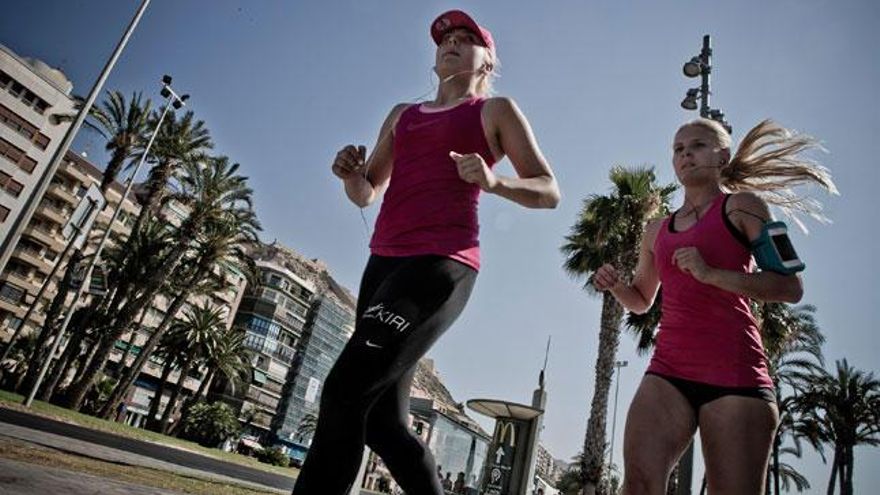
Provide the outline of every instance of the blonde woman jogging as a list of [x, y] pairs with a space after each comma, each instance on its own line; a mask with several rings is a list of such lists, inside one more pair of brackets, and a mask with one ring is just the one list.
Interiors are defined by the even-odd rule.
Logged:
[[595, 288], [610, 291], [626, 309], [640, 314], [648, 310], [662, 284], [662, 316], [650, 365], [629, 408], [624, 438], [625, 494], [664, 494], [669, 474], [699, 427], [709, 487], [712, 495], [762, 494], [770, 447], [778, 421], [776, 401], [757, 324], [750, 310], [749, 299], [798, 303], [804, 290], [797, 272], [804, 268], [787, 237], [785, 223], [772, 221], [767, 201], [797, 212], [815, 213], [815, 203], [795, 197], [789, 187], [813, 183], [834, 192], [834, 186], [825, 169], [799, 157], [801, 152], [816, 145], [809, 137], [796, 136], [771, 121], [764, 121], [750, 131], [732, 156], [730, 135], [715, 120], [698, 119], [679, 128], [673, 142], [673, 162], [675, 173], [684, 190], [684, 204], [670, 216], [646, 226], [632, 283], [626, 283], [613, 266], [605, 265], [594, 274]]
[[[434, 69], [441, 81], [433, 102], [397, 105], [388, 115], [369, 159], [364, 147], [347, 146], [338, 153], [331, 169], [343, 182], [348, 199], [362, 208], [384, 195], [370, 246], [372, 252], [360, 284], [355, 332], [324, 383], [317, 430], [293, 495], [340, 495], [348, 493], [357, 472], [365, 444], [379, 455], [405, 493], [416, 495], [443, 495], [432, 454], [408, 428], [409, 393], [416, 364], [461, 313], [470, 295], [480, 265], [477, 208], [480, 192], [495, 194], [529, 208], [554, 208], [560, 196], [556, 181], [533, 136], [527, 121], [510, 98], [488, 96], [497, 62], [495, 42], [490, 32], [462, 11], [448, 11], [431, 24], [431, 36], [437, 45]], [[496, 175], [493, 166], [506, 155], [517, 173], [516, 178]]]

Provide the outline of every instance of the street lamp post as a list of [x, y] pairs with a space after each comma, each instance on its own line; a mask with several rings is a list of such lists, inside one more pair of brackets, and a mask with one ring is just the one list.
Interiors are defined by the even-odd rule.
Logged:
[[179, 96], [171, 87], [172, 78], [166, 74], [162, 80], [162, 86], [161, 95], [168, 100], [137, 165], [127, 179], [125, 188], [105, 229], [104, 233], [93, 254], [87, 269], [70, 305], [45, 362], [40, 365], [40, 372], [29, 394], [23, 403], [24, 407], [30, 407], [53, 358], [57, 351], [63, 336], [69, 324], [80, 299], [86, 288], [90, 284], [92, 272], [99, 261], [103, 249], [110, 235], [113, 225], [122, 209], [124, 202], [131, 190], [136, 176], [145, 162], [149, 152], [167, 114], [171, 108], [178, 109], [185, 105], [185, 101], [189, 98], [188, 94]]
[[[685, 97], [680, 106], [687, 110], [695, 110], [699, 109], [701, 117], [718, 121], [730, 134], [733, 128], [724, 118], [724, 113], [719, 109], [711, 109], [710, 104], [710, 75], [712, 71], [711, 60], [712, 52], [710, 35], [704, 35], [703, 44], [700, 54], [691, 58], [683, 67], [683, 72], [685, 76], [690, 78], [701, 77], [701, 85], [696, 88], [688, 89]], [[697, 102], [699, 98], [699, 107]]]
[[[619, 380], [620, 368], [628, 366], [628, 361], [616, 361], [614, 365], [616, 369], [615, 395], [612, 422], [612, 430], [610, 446], [609, 461], [609, 468], [613, 463], [614, 441], [615, 441], [616, 423], [618, 405], [619, 385]], [[610, 481], [610, 472], [609, 474], [609, 483]]]

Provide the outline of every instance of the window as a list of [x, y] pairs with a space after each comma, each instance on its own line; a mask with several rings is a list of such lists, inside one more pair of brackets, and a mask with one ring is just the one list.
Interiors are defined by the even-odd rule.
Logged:
[[22, 301], [26, 293], [24, 289], [13, 284], [6, 282], [0, 288], [0, 299], [16, 304]]
[[26, 156], [25, 152], [4, 139], [0, 138], [0, 156], [3, 156], [10, 161], [29, 173], [32, 172], [36, 165], [36, 161]]
[[0, 171], [0, 189], [1, 189], [14, 197], [18, 197], [23, 189], [24, 185], [14, 180], [10, 175]]
[[34, 110], [38, 113], [42, 115], [48, 109], [50, 105], [45, 101], [41, 99], [38, 99], [38, 100], [34, 106]]
[[47, 248], [45, 252], [44, 258], [48, 261], [50, 262], [54, 262], [59, 254], [57, 251], [50, 249]]
[[8, 328], [12, 330], [17, 330], [21, 325], [23, 319], [16, 317], [13, 313], [6, 311], [0, 311], [0, 321], [5, 321]]
[[22, 101], [26, 105], [32, 108], [37, 114], [44, 114], [45, 110], [50, 107], [49, 103], [44, 100], [34, 93], [28, 90], [20, 83], [4, 72], [0, 71], [0, 88], [6, 89], [11, 94]]
[[34, 144], [39, 148], [43, 150], [47, 149], [48, 146], [51, 140], [49, 137], [42, 133], [38, 133], [34, 140]]
[[10, 209], [2, 205], [0, 205], [0, 222], [1, 222], [5, 221], [8, 216]]
[[[31, 124], [4, 105], [0, 105], [0, 123], [2, 123], [16, 132], [24, 136], [29, 140], [33, 141], [38, 132], [37, 127]], [[46, 144], [48, 144], [48, 137], [44, 136], [47, 140]], [[46, 149], [44, 145], [42, 149]]]
[[278, 297], [278, 293], [276, 291], [269, 289], [263, 289], [262, 295], [263, 299], [265, 299], [274, 302], [276, 301]]
[[10, 93], [18, 97], [25, 93], [26, 90], [25, 90], [24, 86], [16, 81], [14, 81], [10, 90]]

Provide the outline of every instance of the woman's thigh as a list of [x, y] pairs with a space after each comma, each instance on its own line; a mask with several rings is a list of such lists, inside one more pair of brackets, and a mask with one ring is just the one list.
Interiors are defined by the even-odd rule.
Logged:
[[701, 407], [699, 417], [699, 426], [710, 494], [720, 495], [747, 494], [762, 493], [770, 450], [778, 422], [778, 410], [776, 404], [759, 398], [729, 395], [708, 403]]
[[645, 375], [629, 409], [625, 428], [624, 449], [625, 471], [624, 494], [664, 493], [667, 478], [672, 469], [691, 441], [696, 428], [696, 418], [692, 407], [681, 393], [670, 383], [662, 378], [652, 375]]

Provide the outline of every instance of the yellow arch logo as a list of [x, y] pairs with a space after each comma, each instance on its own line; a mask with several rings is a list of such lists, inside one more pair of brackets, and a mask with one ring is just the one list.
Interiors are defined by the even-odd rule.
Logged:
[[515, 446], [516, 442], [515, 434], [516, 435], [515, 423], [508, 421], [499, 421], [496, 438], [497, 444], [502, 445], [507, 438], [508, 444], [511, 448]]

